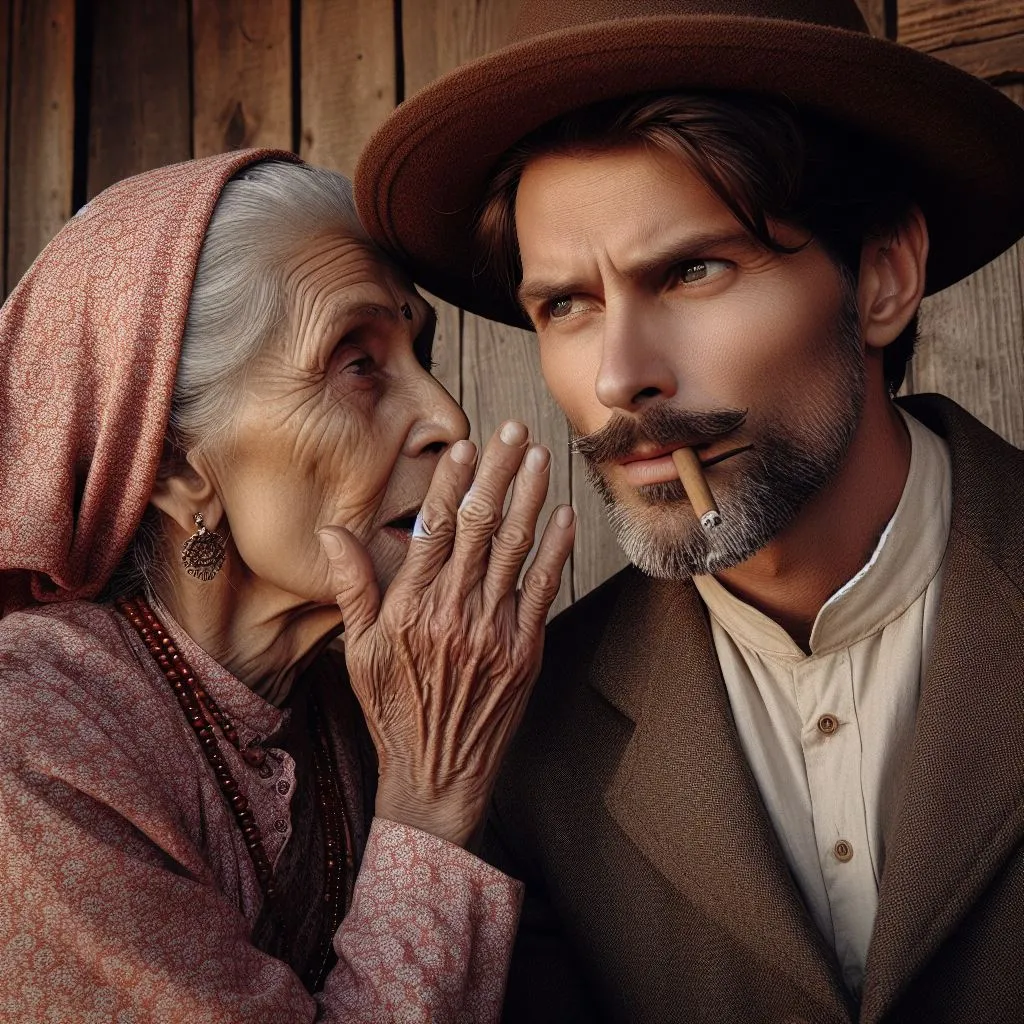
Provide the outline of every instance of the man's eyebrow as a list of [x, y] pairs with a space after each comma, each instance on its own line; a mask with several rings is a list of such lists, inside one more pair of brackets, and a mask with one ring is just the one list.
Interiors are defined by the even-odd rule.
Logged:
[[725, 232], [708, 232], [675, 240], [644, 256], [624, 269], [624, 274], [633, 279], [646, 277], [676, 263], [710, 257], [713, 252], [725, 250], [764, 251], [764, 245], [743, 229]]
[[[687, 236], [670, 242], [625, 268], [625, 275], [634, 279], [645, 277], [670, 265], [690, 259], [699, 259], [714, 250], [741, 248], [745, 250], [763, 250], [764, 245], [740, 228], [734, 231], [716, 231]], [[528, 303], [541, 303], [582, 291], [585, 287], [579, 280], [568, 278], [546, 281], [540, 278], [523, 280], [517, 291], [518, 302], [525, 308]]]
[[517, 290], [517, 297], [521, 306], [525, 307], [530, 302], [541, 303], [550, 301], [556, 298], [573, 294], [583, 290], [583, 285], [571, 279], [544, 281], [539, 279], [535, 281], [524, 280]]

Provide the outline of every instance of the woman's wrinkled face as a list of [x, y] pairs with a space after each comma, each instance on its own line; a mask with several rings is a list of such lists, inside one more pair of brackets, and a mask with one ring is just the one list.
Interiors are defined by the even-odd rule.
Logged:
[[435, 318], [433, 312], [396, 269], [365, 241], [335, 234], [310, 241], [288, 265], [285, 286], [289, 316], [275, 340], [268, 343], [245, 380], [242, 404], [235, 431], [209, 460], [234, 545], [243, 564], [261, 582], [310, 601], [334, 602], [327, 564], [315, 533], [327, 525], [345, 526], [367, 547], [382, 585], [389, 583], [405, 557], [414, 516], [427, 490], [437, 459], [447, 446], [468, 435], [468, 424], [460, 408], [429, 372]]

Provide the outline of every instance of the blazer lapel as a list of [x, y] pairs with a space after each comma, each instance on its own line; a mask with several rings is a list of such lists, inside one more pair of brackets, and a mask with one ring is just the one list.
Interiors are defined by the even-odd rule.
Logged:
[[1020, 584], [1024, 574], [1024, 537], [1021, 526], [1024, 497], [1024, 457], [946, 401], [912, 406], [912, 412], [948, 439], [953, 461], [953, 513], [934, 648], [922, 685], [915, 737], [880, 888], [878, 913], [868, 959], [862, 1007], [864, 1022], [880, 1021], [914, 976], [975, 903], [1024, 832], [1024, 600]]
[[595, 687], [620, 711], [635, 722], [633, 734], [604, 796], [614, 820], [656, 869], [686, 897], [771, 968], [788, 977], [830, 1014], [820, 1019], [851, 1020], [850, 1005], [832, 955], [812, 923], [798, 895], [740, 746], [702, 604], [693, 585], [649, 581], [637, 573], [621, 593], [596, 660]]

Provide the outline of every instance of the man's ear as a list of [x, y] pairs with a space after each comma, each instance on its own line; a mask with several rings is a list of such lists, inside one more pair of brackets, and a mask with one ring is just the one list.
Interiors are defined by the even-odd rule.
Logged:
[[203, 514], [205, 527], [214, 532], [224, 517], [223, 506], [202, 459], [190, 453], [175, 472], [158, 477], [155, 484], [149, 501], [190, 536], [196, 529], [194, 517], [197, 513]]
[[860, 272], [858, 283], [858, 301], [864, 342], [867, 346], [882, 349], [898, 337], [917, 311], [924, 293], [926, 264], [929, 246], [927, 226], [919, 207], [913, 206], [904, 221], [891, 236], [866, 240], [862, 248]]

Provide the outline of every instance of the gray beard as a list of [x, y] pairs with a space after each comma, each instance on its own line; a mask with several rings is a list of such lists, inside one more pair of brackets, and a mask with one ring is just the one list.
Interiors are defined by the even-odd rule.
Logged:
[[639, 488], [637, 492], [644, 506], [619, 502], [600, 470], [600, 466], [584, 456], [587, 476], [604, 501], [609, 521], [620, 545], [629, 560], [649, 576], [680, 581], [695, 575], [716, 573], [747, 560], [786, 528], [805, 505], [835, 477], [850, 447], [863, 411], [866, 380], [855, 300], [848, 293], [837, 323], [826, 342], [836, 353], [836, 372], [816, 395], [803, 395], [797, 414], [799, 420], [750, 422], [754, 449], [735, 458], [747, 461], [727, 486], [712, 486], [723, 520], [710, 534], [698, 524], [679, 481]]

